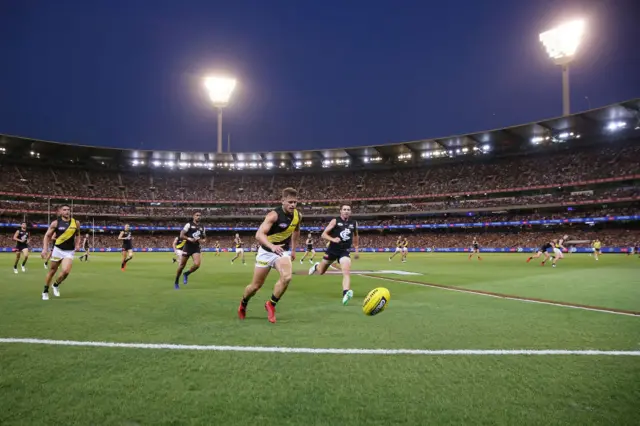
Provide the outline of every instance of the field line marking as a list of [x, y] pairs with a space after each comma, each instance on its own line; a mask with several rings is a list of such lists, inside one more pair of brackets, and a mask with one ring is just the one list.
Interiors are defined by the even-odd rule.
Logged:
[[518, 296], [463, 288], [459, 287], [439, 284], [427, 283], [389, 277], [383, 277], [366, 274], [360, 276], [381, 280], [394, 282], [413, 285], [429, 287], [444, 290], [464, 293], [509, 300], [548, 305], [565, 308], [577, 309], [591, 311], [620, 315], [636, 317], [640, 317], [640, 312], [593, 306], [576, 304], [571, 303], [532, 298]]
[[640, 351], [602, 350], [569, 350], [547, 349], [536, 350], [531, 349], [403, 349], [313, 348], [279, 347], [247, 346], [197, 345], [157, 343], [128, 343], [93, 341], [55, 340], [31, 338], [0, 338], [0, 343], [9, 344], [29, 344], [59, 346], [94, 347], [119, 348], [149, 349], [195, 351], [289, 353], [316, 354], [371, 355], [457, 355], [465, 356], [478, 355], [531, 355], [535, 356], [554, 355], [610, 356], [640, 356]]

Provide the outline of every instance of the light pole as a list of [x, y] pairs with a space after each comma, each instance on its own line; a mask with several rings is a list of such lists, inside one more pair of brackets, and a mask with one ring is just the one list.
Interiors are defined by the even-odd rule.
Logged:
[[581, 20], [576, 20], [561, 25], [551, 30], [544, 32], [539, 35], [539, 39], [545, 48], [550, 58], [558, 65], [562, 66], [562, 85], [563, 115], [570, 115], [569, 80], [569, 65], [573, 60], [582, 39], [585, 28], [585, 23]]
[[228, 103], [231, 95], [236, 85], [236, 80], [232, 78], [220, 77], [207, 77], [205, 80], [205, 86], [208, 92], [210, 99], [215, 107], [218, 109], [218, 115], [217, 148], [217, 152], [222, 154], [222, 110]]

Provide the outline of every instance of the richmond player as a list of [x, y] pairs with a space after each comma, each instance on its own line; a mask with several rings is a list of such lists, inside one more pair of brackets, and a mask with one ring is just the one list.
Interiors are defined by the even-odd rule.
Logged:
[[55, 232], [57, 236], [54, 241], [54, 245], [52, 253], [50, 257], [51, 267], [48, 271], [46, 276], [44, 289], [42, 295], [42, 300], [49, 300], [49, 287], [60, 266], [62, 267], [61, 272], [58, 276], [53, 285], [53, 292], [56, 297], [60, 297], [59, 285], [67, 278], [70, 273], [75, 253], [79, 248], [79, 239], [75, 237], [79, 234], [80, 223], [71, 217], [71, 208], [67, 205], [62, 205], [59, 210], [59, 217], [51, 223], [44, 237], [43, 246], [41, 257], [46, 260], [49, 256], [48, 250], [50, 241]]
[[214, 245], [215, 256], [220, 256], [221, 254], [221, 247], [219, 241], [216, 241]]
[[234, 239], [235, 249], [236, 255], [231, 260], [231, 264], [233, 264], [235, 260], [239, 257], [241, 257], [242, 263], [244, 265], [246, 265], [245, 260], [245, 258], [243, 246], [243, 242], [238, 233], [236, 233]]
[[402, 236], [398, 236], [396, 243], [396, 247], [395, 251], [392, 256], [389, 257], [389, 261], [391, 261], [399, 252], [401, 255], [401, 259], [403, 256], [403, 247], [402, 249], [403, 238]]
[[174, 238], [172, 245], [173, 250], [175, 255], [173, 259], [172, 258], [172, 263], [176, 263], [176, 261], [182, 258], [183, 252], [184, 247], [186, 243], [186, 240], [182, 239], [179, 236]]
[[122, 257], [121, 270], [125, 271], [127, 263], [133, 258], [133, 253], [132, 234], [129, 225], [125, 223], [124, 230], [119, 233], [118, 240], [122, 240]]
[[[180, 239], [186, 241], [184, 246], [175, 278], [174, 287], [176, 290], [180, 289], [179, 282], [180, 275], [183, 274], [183, 284], [187, 286], [189, 275], [197, 271], [201, 264], [201, 243], [206, 242], [206, 236], [204, 227], [200, 224], [201, 212], [197, 211], [193, 214], [192, 221], [188, 222], [183, 228], [180, 233]], [[189, 257], [192, 257], [193, 264], [190, 269], [182, 274]]]
[[309, 261], [312, 265], [316, 253], [313, 246], [313, 240], [312, 235], [313, 234], [309, 233], [305, 243], [306, 245], [306, 249], [305, 253], [303, 257], [300, 261], [300, 264], [303, 264], [303, 261], [306, 259], [307, 255], [311, 254]]
[[16, 243], [15, 251], [16, 255], [14, 266], [14, 273], [18, 275], [18, 264], [20, 260], [21, 255], [25, 257], [21, 265], [22, 272], [26, 272], [25, 266], [27, 262], [29, 255], [29, 243], [30, 233], [27, 229], [27, 225], [26, 222], [23, 222], [18, 230], [14, 233], [13, 239]]
[[596, 261], [598, 261], [601, 253], [601, 243], [599, 239], [597, 239], [592, 242], [593, 254]]
[[552, 263], [552, 267], [556, 268], [556, 265], [557, 261], [563, 259], [564, 257], [563, 251], [567, 249], [564, 246], [565, 241], [568, 239], [568, 235], [564, 235], [563, 237], [557, 240], [553, 240], [553, 245], [554, 257]]
[[298, 193], [295, 188], [285, 188], [282, 192], [282, 205], [269, 212], [256, 233], [256, 239], [260, 244], [258, 251], [252, 282], [245, 289], [238, 310], [238, 318], [245, 319], [247, 306], [250, 300], [262, 287], [271, 269], [276, 269], [279, 274], [279, 278], [275, 285], [270, 299], [265, 304], [265, 308], [268, 314], [268, 320], [272, 323], [276, 323], [276, 305], [286, 291], [292, 278], [292, 262], [295, 258], [295, 250], [299, 237], [300, 230], [301, 216], [297, 209]]
[[336, 261], [340, 264], [343, 276], [342, 285], [343, 293], [342, 302], [345, 306], [353, 296], [353, 292], [350, 287], [350, 274], [351, 260], [349, 251], [352, 246], [355, 248], [355, 258], [358, 259], [358, 246], [359, 242], [357, 222], [351, 220], [351, 206], [347, 204], [343, 204], [340, 209], [340, 216], [331, 220], [322, 234], [322, 238], [326, 240], [330, 243], [325, 255], [320, 263], [315, 263], [309, 270], [309, 275], [313, 275], [316, 272], [321, 275], [325, 273], [330, 265]]
[[406, 263], [407, 259], [408, 251], [408, 247], [409, 243], [407, 238], [405, 237], [404, 236], [402, 243], [402, 263]]

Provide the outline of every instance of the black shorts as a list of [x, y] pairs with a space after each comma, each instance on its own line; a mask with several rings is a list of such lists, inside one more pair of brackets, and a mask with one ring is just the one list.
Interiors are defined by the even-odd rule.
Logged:
[[122, 251], [126, 251], [133, 250], [133, 246], [131, 242], [127, 243], [123, 243], [122, 250]]
[[201, 253], [201, 248], [199, 244], [191, 243], [186, 243], [182, 250], [183, 252], [183, 256], [192, 256], [193, 254], [197, 254]]
[[546, 253], [552, 249], [551, 247], [542, 247], [537, 251], [541, 253]]
[[473, 245], [473, 249], [475, 250], [479, 250], [479, 246], [477, 245]]
[[21, 243], [17, 244], [14, 250], [17, 252], [20, 252], [25, 249], [29, 249], [29, 248], [28, 244], [19, 244]]
[[307, 252], [309, 252], [313, 250], [313, 246], [311, 245], [307, 245]]
[[324, 255], [323, 259], [330, 262], [333, 262], [340, 259], [344, 257], [350, 257], [350, 253], [349, 250], [345, 249], [330, 249], [325, 252], [325, 257]]

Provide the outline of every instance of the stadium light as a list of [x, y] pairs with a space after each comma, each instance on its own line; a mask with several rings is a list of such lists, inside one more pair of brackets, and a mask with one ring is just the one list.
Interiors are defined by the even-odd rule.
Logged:
[[569, 84], [569, 65], [573, 60], [580, 44], [585, 31], [585, 22], [582, 20], [575, 20], [564, 24], [540, 34], [539, 39], [543, 45], [551, 59], [558, 65], [562, 66], [562, 83], [563, 115], [570, 115]]
[[207, 77], [205, 80], [205, 86], [208, 92], [211, 101], [218, 110], [218, 120], [217, 149], [217, 153], [222, 153], [222, 109], [228, 105], [232, 93], [236, 85], [236, 80], [232, 78], [220, 77]]

